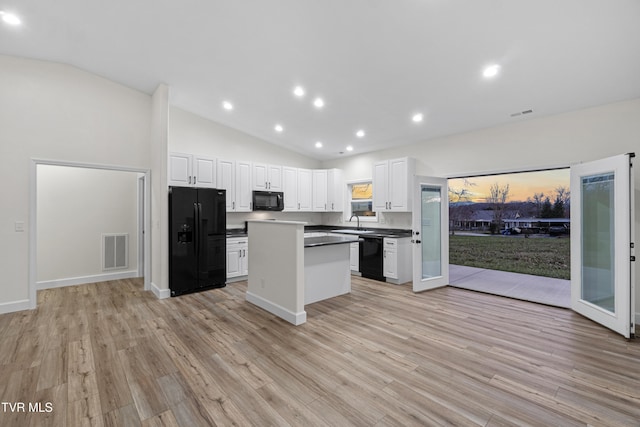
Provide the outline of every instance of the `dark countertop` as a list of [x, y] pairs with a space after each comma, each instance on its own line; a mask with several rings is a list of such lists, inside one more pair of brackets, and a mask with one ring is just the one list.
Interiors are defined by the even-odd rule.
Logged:
[[[357, 234], [349, 231], [348, 235], [364, 237], [381, 237], [398, 238], [411, 237], [412, 234], [411, 230], [401, 229], [370, 228], [369, 228], [361, 227], [363, 234]], [[305, 232], [322, 232], [339, 233], [343, 230], [357, 230], [355, 223], [354, 226], [348, 227], [321, 225], [305, 226]]]
[[[361, 226], [361, 230], [366, 232], [361, 234], [345, 233], [345, 235], [356, 237], [356, 236], [367, 237], [367, 236], [374, 237], [385, 237], [396, 238], [411, 237], [411, 230], [401, 229], [368, 228]], [[316, 232], [339, 233], [343, 230], [355, 230], [356, 228], [355, 223], [353, 227], [347, 227], [324, 225], [315, 225], [305, 226], [305, 232]], [[233, 229], [227, 229], [227, 237], [231, 238], [234, 237], [247, 237], [248, 235], [246, 230], [242, 228], [235, 228]]]
[[229, 237], [246, 237], [248, 236], [247, 231], [243, 228], [237, 228], [235, 229], [227, 229], [226, 232], [226, 236]]
[[313, 247], [331, 245], [342, 244], [346, 244], [359, 241], [359, 237], [351, 235], [352, 236], [347, 235], [343, 236], [333, 236], [311, 237], [306, 237], [304, 240], [304, 248]]

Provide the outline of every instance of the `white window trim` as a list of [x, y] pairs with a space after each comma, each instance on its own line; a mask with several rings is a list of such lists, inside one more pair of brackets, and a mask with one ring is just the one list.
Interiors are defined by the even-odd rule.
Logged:
[[[370, 178], [361, 179], [346, 181], [347, 190], [345, 193], [345, 204], [346, 208], [344, 210], [344, 222], [348, 222], [352, 215], [351, 206], [351, 193], [352, 195], [351, 189], [352, 185], [368, 183], [372, 183], [374, 179]], [[359, 217], [361, 223], [364, 222], [375, 223], [379, 223], [379, 213], [375, 211], [375, 216], [369, 217], [363, 216]]]

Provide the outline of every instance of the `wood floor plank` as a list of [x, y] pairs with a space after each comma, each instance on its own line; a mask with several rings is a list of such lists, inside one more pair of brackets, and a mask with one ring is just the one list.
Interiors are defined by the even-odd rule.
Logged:
[[39, 291], [37, 310], [0, 315], [0, 399], [4, 402], [54, 402], [54, 411], [37, 413], [0, 411], [0, 426], [58, 425], [73, 426], [204, 426], [219, 425], [494, 426], [640, 426], [640, 358], [640, 341], [625, 339], [571, 311], [449, 287], [416, 294], [410, 288], [353, 277], [352, 293], [306, 306], [307, 324], [294, 326], [245, 301], [247, 282], [236, 282], [223, 288], [161, 300], [142, 288], [142, 279], [113, 281]]

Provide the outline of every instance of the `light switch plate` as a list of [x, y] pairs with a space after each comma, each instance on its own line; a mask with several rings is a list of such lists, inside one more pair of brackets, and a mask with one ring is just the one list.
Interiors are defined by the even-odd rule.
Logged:
[[15, 224], [15, 231], [18, 232], [24, 232], [25, 230], [25, 223], [22, 221], [16, 221]]

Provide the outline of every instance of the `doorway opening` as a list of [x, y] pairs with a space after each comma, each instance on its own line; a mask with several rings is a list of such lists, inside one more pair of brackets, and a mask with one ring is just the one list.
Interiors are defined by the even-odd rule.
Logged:
[[449, 198], [450, 284], [453, 286], [568, 308], [571, 304], [570, 295], [570, 238], [571, 228], [570, 213], [571, 209], [570, 172], [568, 168], [555, 169], [454, 178], [449, 179]]
[[[31, 227], [29, 251], [29, 308], [36, 308], [38, 289], [144, 276], [144, 289], [149, 290], [150, 276], [149, 248], [150, 240], [146, 231], [150, 223], [149, 196], [149, 170], [123, 167], [42, 160], [32, 160], [30, 172], [30, 221]], [[118, 265], [105, 267], [104, 260], [119, 259]], [[110, 246], [109, 242], [128, 242], [124, 248], [119, 244]]]

